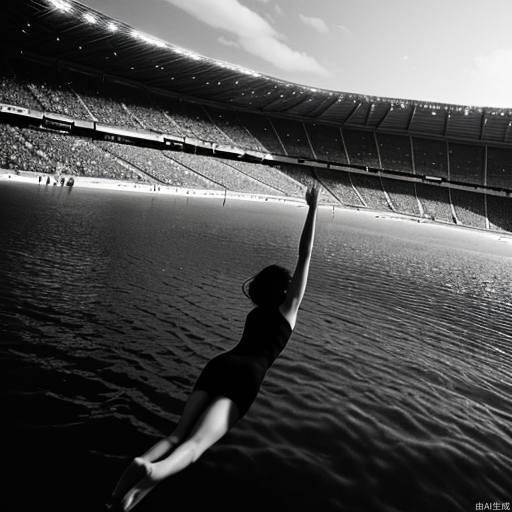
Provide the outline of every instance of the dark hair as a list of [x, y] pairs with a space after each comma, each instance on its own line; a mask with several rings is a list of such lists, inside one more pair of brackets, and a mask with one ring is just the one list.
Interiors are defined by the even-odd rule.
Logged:
[[253, 303], [258, 306], [270, 306], [277, 307], [284, 301], [291, 279], [291, 274], [287, 269], [278, 265], [272, 265], [265, 268], [253, 277], [246, 281], [242, 286], [245, 295], [252, 300]]

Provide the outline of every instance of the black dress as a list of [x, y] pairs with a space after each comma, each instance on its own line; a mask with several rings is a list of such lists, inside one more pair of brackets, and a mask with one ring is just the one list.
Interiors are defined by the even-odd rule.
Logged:
[[200, 375], [193, 390], [205, 390], [213, 396], [222, 396], [230, 398], [237, 406], [241, 417], [245, 414], [256, 397], [266, 372], [283, 349], [288, 341], [292, 332], [290, 325], [278, 309], [258, 306], [251, 311], [247, 316], [242, 338], [238, 344], [231, 350], [213, 358], [207, 364]]

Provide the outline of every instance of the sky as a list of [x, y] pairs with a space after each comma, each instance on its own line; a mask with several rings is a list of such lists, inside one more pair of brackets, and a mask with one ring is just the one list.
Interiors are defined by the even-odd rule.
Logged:
[[205, 56], [230, 62], [270, 76], [314, 87], [376, 96], [491, 107], [512, 107], [512, 0], [80, 0], [86, 5], [152, 35]]

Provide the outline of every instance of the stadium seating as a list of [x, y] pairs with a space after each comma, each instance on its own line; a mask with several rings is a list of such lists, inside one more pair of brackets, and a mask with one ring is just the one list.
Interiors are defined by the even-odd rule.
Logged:
[[406, 182], [384, 178], [381, 181], [384, 190], [387, 192], [395, 211], [401, 213], [410, 215], [419, 216], [420, 212], [416, 196], [414, 183]]
[[340, 129], [335, 127], [311, 123], [312, 124], [305, 124], [306, 129], [314, 151], [316, 159], [343, 164], [347, 164], [347, 160], [342, 141]]
[[[477, 125], [478, 113], [453, 112], [450, 116], [433, 114], [431, 109], [417, 108], [410, 128], [438, 135], [438, 139], [401, 135], [363, 130], [351, 126], [360, 118], [370, 123], [374, 112], [368, 104], [352, 115], [349, 128], [281, 118], [274, 115], [233, 111], [218, 107], [206, 106], [92, 72], [64, 67], [61, 63], [48, 64], [17, 58], [0, 58], [0, 102], [68, 116], [75, 119], [92, 120], [115, 126], [149, 130], [260, 152], [366, 167], [432, 176], [463, 184], [480, 185], [510, 190], [512, 186], [512, 149], [443, 140], [443, 119], [447, 120], [448, 135], [454, 135], [467, 128], [469, 135], [500, 140], [506, 127], [493, 130]], [[266, 165], [178, 152], [164, 151], [111, 142], [90, 140], [50, 130], [22, 128], [0, 123], [0, 167], [12, 170], [70, 174], [136, 180], [153, 180], [175, 187], [202, 188], [279, 196], [302, 197], [306, 186], [317, 177], [325, 186], [320, 202], [395, 211], [417, 216], [421, 215], [445, 222], [453, 222], [455, 215], [459, 223], [469, 226], [502, 230], [510, 230], [510, 202], [508, 198], [488, 196], [485, 202], [482, 194], [431, 185], [402, 181], [346, 170], [309, 169], [291, 164]], [[382, 119], [382, 128], [395, 113], [390, 110]], [[404, 127], [409, 118], [403, 113]]]
[[297, 182], [273, 167], [252, 163], [248, 163], [241, 161], [219, 159], [226, 164], [234, 168], [243, 174], [247, 175], [271, 188], [268, 193], [274, 195], [303, 197], [304, 193], [303, 188], [298, 185]]
[[4, 75], [0, 77], [0, 103], [4, 103], [12, 105], [20, 106], [31, 109], [41, 110], [42, 106], [33, 93], [20, 82], [20, 80], [13, 77]]
[[452, 223], [454, 220], [451, 209], [448, 189], [439, 187], [439, 186], [420, 184], [416, 184], [416, 190], [417, 196], [423, 206], [424, 215], [433, 220]]
[[405, 136], [382, 134], [378, 134], [377, 136], [382, 165], [384, 169], [400, 171], [412, 173], [412, 167], [411, 148], [409, 138]]
[[[18, 61], [14, 61], [13, 66], [15, 70], [23, 88], [30, 91], [40, 104], [38, 109], [42, 109], [47, 112], [51, 112], [69, 116], [76, 119], [92, 119], [92, 117], [70, 86], [75, 75], [64, 69], [59, 70], [54, 67], [45, 66], [38, 63], [31, 62], [29, 66]], [[77, 81], [84, 81], [86, 77], [80, 77]]]
[[285, 154], [285, 151], [281, 143], [277, 137], [273, 127], [265, 116], [254, 114], [244, 113], [239, 113], [239, 118], [247, 129], [251, 132], [252, 135], [258, 139], [267, 152], [277, 154]]
[[220, 160], [215, 158], [192, 154], [176, 152], [166, 152], [167, 156], [189, 169], [194, 171], [226, 189], [232, 191], [256, 194], [275, 195], [276, 191], [272, 188], [230, 166]]
[[121, 179], [138, 180], [138, 174], [128, 167], [122, 165], [110, 155], [99, 149], [88, 140], [78, 137], [72, 137], [68, 135], [54, 132], [23, 129], [21, 131], [23, 136], [33, 147], [39, 153], [43, 154], [55, 165], [58, 172], [66, 174], [100, 177], [112, 179]]
[[283, 164], [273, 167], [234, 160], [220, 159], [187, 153], [167, 151], [105, 141], [94, 141], [49, 130], [23, 128], [2, 123], [0, 127], [0, 167], [13, 170], [110, 178], [136, 181], [153, 179], [163, 184], [178, 187], [225, 190], [248, 193], [302, 198], [306, 187], [318, 179], [324, 186], [320, 200], [322, 204], [341, 204], [353, 207], [367, 207], [382, 210], [391, 209], [383, 190], [386, 190], [395, 211], [420, 216], [419, 199], [424, 216], [437, 220], [450, 223], [454, 221], [451, 202], [458, 222], [469, 227], [486, 228], [486, 200], [490, 230], [512, 231], [512, 199], [507, 197], [485, 196], [479, 193], [400, 181], [371, 175], [322, 169], [314, 170], [301, 166]]
[[264, 146], [259, 141], [240, 121], [236, 112], [210, 107], [205, 107], [205, 110], [208, 112], [209, 116], [216, 125], [220, 129], [239, 147], [259, 151], [266, 151]]
[[102, 82], [94, 77], [90, 77], [88, 81], [78, 78], [73, 79], [71, 87], [81, 101], [91, 114], [95, 120], [109, 125], [136, 128], [142, 128], [142, 126], [123, 104], [122, 100], [117, 98], [119, 88], [114, 84], [110, 84], [107, 82]]
[[16, 171], [31, 171], [39, 173], [52, 173], [55, 169], [55, 164], [49, 160], [47, 156], [35, 150], [31, 144], [23, 137], [19, 128], [4, 124], [0, 124], [0, 136], [1, 140], [0, 147], [0, 168]]
[[168, 116], [172, 118], [186, 136], [198, 138], [205, 141], [215, 142], [230, 145], [234, 145], [233, 141], [213, 123], [204, 109], [201, 105], [161, 97], [158, 106], [164, 109]]
[[[304, 190], [316, 183], [318, 180], [316, 172], [309, 168], [296, 165], [286, 164], [277, 165], [277, 168], [304, 186]], [[338, 204], [341, 202], [326, 188], [320, 189], [319, 202], [325, 204]]]
[[302, 123], [296, 121], [273, 118], [271, 121], [288, 155], [308, 159], [315, 159], [312, 152]]
[[340, 203], [346, 206], [355, 207], [363, 207], [365, 206], [352, 184], [350, 179], [350, 175], [348, 171], [318, 170], [317, 175], [320, 181]]
[[106, 86], [106, 90], [110, 91], [111, 96], [114, 94], [124, 113], [124, 116], [128, 115], [134, 128], [143, 128], [158, 132], [178, 134], [178, 127], [165, 114], [163, 110], [157, 107], [151, 94], [146, 89], [132, 87], [119, 83], [110, 83]]
[[138, 175], [132, 169], [122, 165], [108, 154], [100, 150], [90, 140], [46, 130], [44, 131], [18, 127], [1, 124], [2, 132], [2, 140], [8, 143], [3, 145], [1, 167], [28, 171], [46, 173], [53, 173], [100, 177], [112, 179], [118, 179], [139, 180]]
[[504, 231], [512, 232], [512, 198], [508, 197], [500, 197], [489, 195], [487, 197], [487, 209], [490, 228]]
[[144, 98], [139, 98], [139, 102], [129, 102], [126, 106], [131, 115], [138, 121], [143, 128], [161, 133], [170, 134], [178, 136], [182, 136], [186, 135], [185, 131], [181, 129], [179, 125], [162, 109], [158, 108], [149, 95], [145, 95]]
[[512, 177], [512, 150], [508, 149], [488, 147], [487, 168], [487, 186], [507, 189], [511, 189]]
[[417, 137], [413, 137], [414, 158], [416, 174], [427, 176], [432, 176], [447, 179], [448, 175], [447, 146], [446, 141], [440, 140], [431, 140]]
[[351, 164], [365, 165], [370, 167], [379, 168], [380, 166], [376, 147], [373, 132], [369, 132], [345, 129], [343, 132], [344, 138]]
[[351, 173], [350, 175], [352, 183], [363, 199], [367, 207], [369, 208], [381, 210], [392, 210], [387, 200], [382, 187], [380, 178], [377, 176], [366, 175], [357, 173]]
[[163, 184], [176, 187], [182, 187], [204, 189], [221, 189], [222, 187], [215, 183], [179, 165], [173, 160], [165, 156], [164, 152], [156, 149], [138, 147], [126, 144], [120, 144], [111, 142], [97, 141], [98, 146], [126, 162], [156, 180]]
[[454, 143], [449, 143], [450, 172], [450, 180], [452, 181], [477, 185], [484, 185], [484, 151], [483, 147]]
[[486, 224], [484, 196], [480, 194], [461, 190], [453, 189], [450, 192], [452, 203], [454, 207], [457, 219], [459, 223], [467, 226], [485, 229]]

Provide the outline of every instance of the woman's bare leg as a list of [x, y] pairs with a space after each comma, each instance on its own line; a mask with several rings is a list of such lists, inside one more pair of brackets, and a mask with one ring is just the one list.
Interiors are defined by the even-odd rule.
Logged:
[[163, 457], [184, 440], [208, 405], [211, 399], [209, 394], [205, 391], [197, 390], [192, 393], [187, 401], [182, 415], [174, 431], [167, 437], [160, 440], [140, 457], [134, 459], [121, 476], [112, 494], [112, 501], [119, 500], [126, 492], [130, 487], [143, 478], [146, 474], [145, 463], [149, 462], [153, 462]]
[[145, 476], [127, 492], [122, 501], [122, 508], [125, 512], [129, 511], [137, 504], [162, 480], [184, 469], [194, 462], [210, 447], [226, 434], [239, 417], [237, 406], [229, 398], [220, 397], [214, 399], [197, 423], [190, 437], [173, 451], [169, 456], [162, 460], [155, 462], [141, 461], [140, 469], [145, 472]]
[[152, 462], [156, 461], [166, 455], [171, 450], [183, 441], [190, 432], [211, 401], [210, 395], [206, 391], [199, 390], [192, 392], [186, 403], [181, 417], [174, 431], [167, 437], [159, 441], [139, 458]]

